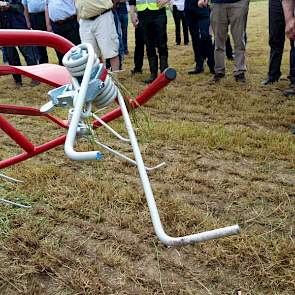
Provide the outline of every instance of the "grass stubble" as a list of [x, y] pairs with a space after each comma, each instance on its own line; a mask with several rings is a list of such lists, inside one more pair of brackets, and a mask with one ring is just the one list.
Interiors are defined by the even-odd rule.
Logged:
[[[0, 196], [34, 206], [30, 211], [0, 205], [0, 294], [219, 294], [235, 294], [238, 288], [244, 294], [271, 294], [290, 295], [295, 293], [294, 224], [295, 143], [289, 127], [295, 123], [295, 100], [282, 97], [281, 90], [288, 85], [286, 79], [271, 87], [261, 87], [260, 83], [267, 71], [268, 50], [267, 43], [267, 2], [255, 2], [250, 5], [247, 52], [248, 68], [246, 85], [237, 85], [230, 74], [233, 64], [229, 61], [227, 78], [216, 86], [208, 86], [209, 73], [196, 77], [189, 77], [186, 73], [193, 65], [193, 53], [190, 47], [174, 47], [174, 25], [171, 17], [168, 25], [170, 65], [178, 71], [177, 79], [151, 100], [137, 116], [140, 127], [137, 132], [142, 152], [148, 166], [165, 161], [167, 166], [150, 174], [162, 221], [168, 233], [177, 236], [238, 223], [242, 229], [241, 235], [180, 248], [165, 248], [155, 237], [143, 192], [140, 186], [136, 168], [107, 154], [101, 162], [72, 162], [64, 156], [62, 147], [5, 170], [8, 175], [25, 180], [25, 184], [16, 186], [5, 182], [0, 183]], [[31, 89], [27, 79], [21, 92], [14, 90], [11, 77], [1, 77], [0, 103], [13, 103], [38, 107], [47, 101], [46, 93], [49, 88], [41, 86]], [[11, 118], [34, 142], [39, 143], [60, 134], [61, 130], [35, 118], [15, 117]], [[148, 75], [147, 64], [143, 76], [130, 77], [132, 54], [126, 57], [126, 71], [120, 74], [122, 82], [134, 96], [145, 86], [140, 81]], [[0, 139], [0, 159], [14, 154], [19, 151], [2, 132]], [[128, 152], [128, 148], [116, 143], [104, 130], [98, 129], [99, 139]], [[133, 52], [134, 32], [130, 25], [130, 52]], [[288, 54], [283, 58], [283, 74], [288, 71]], [[122, 121], [118, 120], [111, 125], [123, 132]], [[83, 142], [80, 149], [87, 149], [87, 144]], [[65, 111], [59, 110], [56, 114], [63, 116]]]

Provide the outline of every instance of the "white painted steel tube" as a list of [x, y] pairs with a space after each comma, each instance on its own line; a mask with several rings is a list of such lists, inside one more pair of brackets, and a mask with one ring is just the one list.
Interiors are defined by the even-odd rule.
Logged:
[[[68, 131], [64, 147], [65, 154], [72, 160], [95, 160], [100, 159], [101, 153], [97, 151], [81, 152], [74, 151], [74, 147], [77, 130], [78, 124], [79, 124], [83, 106], [85, 102], [85, 98], [89, 82], [91, 75], [92, 67], [96, 57], [93, 48], [91, 44], [86, 43], [78, 46], [81, 48], [86, 48], [88, 52], [88, 58], [83, 78], [79, 92], [77, 98], [75, 99], [75, 103], [74, 110]], [[67, 58], [70, 53], [68, 52], [64, 58]]]
[[177, 246], [196, 243], [223, 237], [240, 233], [240, 229], [238, 225], [231, 226], [217, 229], [200, 233], [185, 236], [181, 237], [172, 237], [166, 234], [164, 230], [161, 222], [156, 204], [151, 187], [144, 164], [138, 144], [130, 119], [128, 113], [125, 103], [120, 91], [118, 91], [118, 100], [121, 108], [122, 114], [131, 143], [137, 164], [139, 173], [146, 197], [152, 220], [152, 221], [156, 234], [160, 240], [162, 242], [167, 246]]

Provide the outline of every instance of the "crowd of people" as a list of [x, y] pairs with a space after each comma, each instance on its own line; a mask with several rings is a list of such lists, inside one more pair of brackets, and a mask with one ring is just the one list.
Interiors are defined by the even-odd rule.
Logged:
[[[212, 83], [217, 83], [225, 77], [225, 58], [234, 60], [234, 68], [233, 72], [234, 80], [239, 83], [246, 83], [246, 71], [245, 54], [247, 39], [246, 29], [249, 5], [249, 0], [211, 0], [210, 4], [207, 0], [128, 0], [64, 0], [6, 0], [0, 2], [0, 28], [5, 29], [29, 29], [53, 32], [66, 38], [76, 45], [83, 42], [91, 43], [97, 55], [113, 72], [121, 69], [124, 62], [124, 56], [129, 54], [128, 45], [128, 10], [130, 14], [130, 18], [135, 30], [134, 67], [130, 73], [139, 75], [142, 71], [145, 47], [149, 64], [150, 76], [144, 83], [152, 83], [157, 77], [159, 72], [163, 72], [168, 66], [167, 25], [167, 6], [171, 9], [175, 25], [175, 45], [179, 46], [183, 40], [184, 45], [188, 46], [191, 39], [194, 54], [195, 68], [187, 73], [191, 75], [203, 74], [206, 63], [210, 72], [213, 76]], [[295, 49], [294, 45], [295, 33], [294, 0], [269, 0], [269, 40], [270, 52], [268, 73], [266, 79], [262, 81], [263, 86], [278, 82], [281, 75], [281, 64], [285, 40], [285, 32], [290, 40], [290, 69], [289, 73], [290, 87], [283, 92], [287, 96], [295, 95]], [[48, 62], [48, 56], [46, 47], [18, 46], [28, 66]], [[3, 58], [11, 65], [20, 65], [20, 59], [18, 51], [15, 47], [5, 47], [3, 51]], [[18, 88], [22, 86], [21, 75], [12, 75]], [[61, 65], [63, 56], [60, 52], [55, 52]], [[37, 81], [32, 81], [32, 86], [38, 85]], [[230, 35], [235, 46], [231, 46]]]

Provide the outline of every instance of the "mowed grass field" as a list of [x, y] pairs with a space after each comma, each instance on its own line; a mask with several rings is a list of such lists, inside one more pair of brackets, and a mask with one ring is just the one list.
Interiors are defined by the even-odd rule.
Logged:
[[[267, 2], [255, 2], [250, 5], [248, 28], [247, 60], [248, 68], [246, 85], [237, 84], [232, 77], [233, 62], [227, 62], [227, 77], [219, 85], [209, 85], [211, 77], [207, 67], [204, 74], [191, 77], [186, 72], [194, 67], [192, 47], [174, 46], [174, 20], [169, 16], [169, 65], [177, 70], [177, 79], [136, 113], [136, 130], [144, 159], [149, 167], [165, 160], [166, 166], [149, 174], [164, 227], [171, 236], [184, 235], [238, 223], [242, 227], [240, 235], [179, 248], [167, 248], [160, 243], [154, 233], [145, 199], [136, 168], [105, 153], [104, 160], [97, 162], [73, 162], [65, 157], [61, 147], [0, 172], [24, 181], [24, 184], [16, 185], [0, 180], [0, 197], [32, 205], [32, 209], [19, 209], [4, 205], [0, 206], [0, 295], [25, 294], [63, 295], [94, 294], [195, 294], [236, 294], [239, 288], [243, 295], [295, 295], [294, 223], [295, 189], [295, 138], [290, 131], [295, 122], [295, 98], [285, 98], [281, 91], [288, 86], [288, 42], [282, 65], [283, 79], [273, 86], [263, 87], [259, 84], [266, 76], [268, 64]], [[15, 91], [12, 77], [0, 77], [0, 102], [39, 107], [47, 102], [47, 91], [51, 88], [41, 85], [31, 89], [29, 79], [24, 79], [24, 88]], [[35, 143], [42, 143], [64, 131], [37, 118], [7, 116]], [[135, 97], [145, 86], [142, 82], [149, 74], [146, 60], [143, 75], [131, 76], [134, 47], [134, 30], [130, 24], [129, 33], [130, 55], [126, 57], [125, 70], [117, 76]], [[0, 160], [20, 151], [4, 133], [0, 131]], [[97, 132], [100, 140], [123, 150], [130, 155], [129, 148], [118, 143], [101, 128]], [[121, 119], [110, 124], [126, 136]], [[66, 119], [66, 110], [56, 110], [56, 115]], [[83, 141], [80, 149], [92, 148], [91, 144]], [[55, 53], [51, 51], [51, 61], [56, 62]]]

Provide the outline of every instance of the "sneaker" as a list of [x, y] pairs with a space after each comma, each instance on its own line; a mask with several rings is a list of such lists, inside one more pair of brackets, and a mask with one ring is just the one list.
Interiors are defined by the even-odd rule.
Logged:
[[150, 78], [149, 78], [145, 80], [144, 81], [145, 84], [149, 84], [153, 82], [157, 77], [157, 75], [155, 74], [151, 74]]
[[222, 78], [224, 78], [225, 75], [221, 73], [215, 73], [212, 80], [213, 85], [214, 83], [218, 83]]
[[291, 96], [295, 96], [295, 83], [291, 83], [289, 88], [288, 88], [283, 91], [283, 95], [287, 97]]
[[235, 80], [236, 82], [245, 83], [246, 81], [245, 74], [243, 73], [241, 73], [235, 76]]
[[15, 82], [15, 85], [16, 89], [20, 89], [22, 86], [22, 82]]
[[273, 84], [274, 83], [278, 82], [279, 79], [277, 78], [272, 78], [268, 77], [268, 78], [262, 81], [261, 84], [262, 85], [266, 86], [269, 85]]
[[142, 74], [142, 70], [132, 69], [131, 72], [132, 75], [138, 74]]
[[196, 68], [195, 69], [188, 72], [189, 75], [194, 75], [199, 74], [203, 72], [204, 72], [204, 68], [198, 67]]

